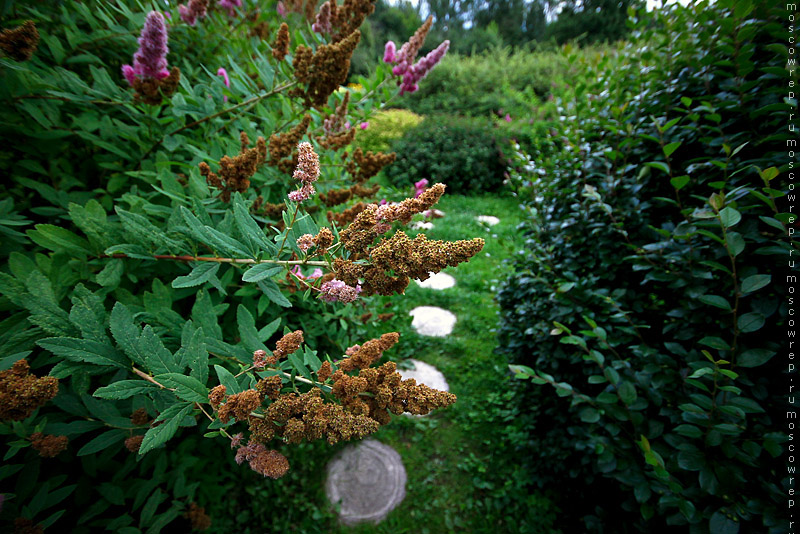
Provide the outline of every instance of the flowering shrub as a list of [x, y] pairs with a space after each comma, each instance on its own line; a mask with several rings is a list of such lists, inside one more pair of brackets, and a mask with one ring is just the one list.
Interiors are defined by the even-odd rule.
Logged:
[[482, 239], [448, 242], [408, 238], [401, 228], [415, 214], [431, 208], [445, 191], [441, 183], [386, 210], [368, 202], [379, 189], [368, 181], [395, 156], [361, 150], [343, 151], [364, 128], [342, 128], [346, 122], [365, 125], [397, 79], [384, 64], [367, 80], [357, 99], [341, 91], [362, 21], [375, 7], [367, 0], [328, 4], [326, 19], [307, 31], [317, 13], [286, 1], [280, 13], [239, 1], [190, 1], [169, 12], [137, 12], [137, 2], [94, 3], [64, 2], [57, 11], [42, 7], [14, 7], [24, 24], [2, 31], [0, 114], [8, 142], [0, 150], [4, 173], [0, 252], [6, 266], [0, 273], [3, 317], [0, 333], [0, 428], [6, 451], [0, 474], [4, 491], [0, 520], [17, 528], [129, 532], [215, 528], [206, 510], [225, 513], [221, 480], [247, 478], [247, 471], [275, 479], [293, 472], [288, 445], [307, 452], [318, 439], [331, 444], [367, 436], [402, 412], [421, 414], [452, 404], [456, 396], [401, 379], [393, 363], [380, 361], [399, 340], [395, 332], [364, 340], [355, 318], [373, 306], [370, 296], [401, 294], [411, 279], [466, 261], [483, 247]]
[[586, 69], [586, 79], [560, 100], [564, 121], [540, 139], [533, 158], [520, 153], [512, 181], [531, 214], [528, 245], [515, 262], [516, 273], [500, 288], [500, 345], [517, 377], [537, 384], [521, 402], [538, 407], [528, 435], [540, 455], [532, 460], [538, 486], [557, 484], [576, 521], [564, 529], [585, 532], [656, 532], [668, 527], [679, 532], [784, 532], [788, 522], [781, 445], [787, 438], [778, 421], [785, 421], [785, 399], [774, 383], [786, 366], [775, 356], [786, 333], [786, 280], [777, 268], [789, 255], [788, 224], [793, 216], [778, 209], [784, 193], [772, 181], [791, 166], [785, 147], [792, 134], [784, 127], [797, 102], [784, 98], [791, 79], [784, 48], [774, 44], [786, 15], [776, 7], [754, 2], [723, 2], [636, 12], [635, 41], [597, 58], [568, 52], [571, 63]]

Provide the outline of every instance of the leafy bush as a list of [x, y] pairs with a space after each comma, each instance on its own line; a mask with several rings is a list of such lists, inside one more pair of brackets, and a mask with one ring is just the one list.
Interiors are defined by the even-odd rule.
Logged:
[[399, 109], [379, 110], [371, 116], [367, 130], [360, 131], [354, 144], [366, 151], [379, 151], [384, 152], [389, 151], [391, 142], [402, 137], [410, 130], [422, 122], [423, 117], [407, 110]]
[[483, 117], [498, 113], [502, 115], [509, 113], [513, 116], [528, 116], [536, 109], [543, 106], [547, 109], [547, 100], [554, 88], [562, 85], [571, 78], [564, 55], [551, 52], [530, 52], [522, 50], [512, 52], [507, 48], [497, 48], [478, 55], [466, 57], [455, 54], [448, 54], [414, 94], [403, 96], [397, 104], [424, 115], [439, 113]]
[[392, 143], [391, 148], [396, 154], [396, 161], [384, 170], [387, 179], [398, 188], [411, 188], [416, 181], [425, 178], [431, 183], [445, 183], [450, 193], [459, 194], [496, 191], [502, 186], [505, 172], [505, 160], [500, 149], [500, 140], [492, 129], [491, 123], [485, 120], [462, 118], [447, 116], [429, 116], [420, 124]]
[[564, 499], [583, 524], [571, 529], [604, 532], [654, 532], [667, 525], [680, 532], [784, 532], [785, 498], [780, 487], [783, 402], [774, 381], [782, 369], [775, 356], [786, 327], [786, 281], [773, 270], [787, 258], [789, 213], [780, 213], [775, 203], [785, 194], [772, 185], [787, 161], [785, 117], [796, 110], [796, 101], [783, 101], [790, 73], [784, 68], [787, 48], [772, 44], [782, 34], [781, 13], [757, 2], [720, 2], [685, 8], [675, 6], [650, 15], [638, 10], [634, 42], [594, 60], [572, 53], [573, 65], [585, 61], [583, 79], [561, 102], [564, 122], [537, 145], [535, 159], [520, 155], [512, 181], [531, 212], [527, 250], [515, 260], [516, 273], [500, 288], [500, 346], [518, 377], [555, 388], [533, 388], [523, 402], [541, 410], [530, 429], [540, 486], [559, 483]]
[[[124, 533], [201, 530], [211, 511], [214, 532], [262, 531], [267, 522], [279, 530], [330, 531], [333, 515], [295, 497], [304, 477], [320, 477], [325, 452], [320, 437], [332, 444], [368, 434], [405, 408], [419, 413], [455, 400], [447, 394], [409, 390], [409, 397], [380, 406], [350, 373], [376, 363], [397, 339], [392, 332], [366, 343], [357, 317], [366, 310], [330, 303], [357, 299], [368, 310], [384, 302], [369, 295], [402, 292], [410, 277], [440, 261], [390, 228], [393, 221], [430, 207], [442, 192], [437, 186], [385, 216], [380, 242], [372, 207], [356, 223], [339, 213], [331, 224], [314, 188], [330, 197], [374, 195], [368, 180], [391, 159], [383, 155], [341, 154], [353, 134], [342, 129], [343, 121], [370, 116], [392, 75], [383, 64], [363, 85], [363, 99], [346, 110], [339, 92], [358, 33], [359, 16], [342, 18], [356, 27], [333, 28], [343, 34], [313, 33], [300, 12], [280, 19], [273, 9], [211, 7], [191, 25], [173, 8], [167, 34], [161, 12], [140, 12], [141, 2], [85, 3], [72, 0], [55, 4], [8, 4], [4, 10], [20, 29], [6, 28], [0, 40], [0, 128], [7, 142], [0, 147], [0, 166], [3, 172], [0, 231], [0, 351], [0, 433], [3, 444], [1, 531], [39, 531], [39, 527], [79, 533], [106, 530]], [[447, 261], [451, 266], [479, 250], [482, 240], [458, 243], [434, 242], [429, 247], [459, 248]], [[270, 448], [280, 441], [291, 443], [289, 460]], [[411, 266], [390, 256], [401, 246], [400, 258], [428, 258]], [[355, 2], [346, 7], [366, 14], [370, 2]], [[294, 465], [282, 482], [265, 484], [263, 476], [278, 477]]]

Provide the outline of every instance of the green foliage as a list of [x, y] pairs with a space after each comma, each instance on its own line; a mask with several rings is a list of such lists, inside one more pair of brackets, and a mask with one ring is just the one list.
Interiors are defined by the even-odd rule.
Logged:
[[[308, 109], [297, 95], [291, 55], [278, 62], [269, 47], [282, 20], [275, 11], [246, 4], [233, 18], [218, 8], [192, 26], [182, 23], [174, 7], [169, 29], [169, 65], [179, 67], [182, 76], [175, 94], [156, 105], [136, 101], [119, 68], [131, 62], [148, 8], [139, 1], [88, 4], [71, 0], [57, 3], [6, 3], [4, 29], [30, 18], [42, 37], [32, 59], [22, 62], [0, 55], [0, 130], [7, 141], [0, 148], [0, 264], [0, 367], [4, 372], [25, 357], [34, 375], [58, 378], [58, 394], [23, 420], [0, 421], [4, 455], [0, 476], [4, 487], [0, 530], [8, 531], [19, 516], [57, 531], [82, 533], [103, 530], [126, 533], [191, 530], [185, 513], [194, 502], [211, 512], [214, 532], [246, 532], [249, 520], [287, 531], [321, 520], [332, 526], [332, 512], [314, 510], [295, 496], [309, 470], [298, 468], [285, 483], [267, 484], [246, 465], [236, 465], [230, 439], [239, 429], [216, 417], [208, 395], [213, 387], [225, 384], [229, 395], [253, 388], [258, 379], [280, 375], [282, 393], [307, 391], [311, 382], [329, 394], [330, 384], [315, 383], [322, 361], [340, 357], [347, 347], [364, 341], [365, 328], [356, 317], [387, 302], [366, 297], [350, 307], [321, 302], [319, 280], [302, 284], [298, 276], [319, 267], [331, 272], [334, 260], [347, 254], [338, 239], [328, 250], [301, 252], [296, 239], [329, 225], [317, 196], [300, 206], [286, 197], [297, 186], [289, 153], [284, 166], [264, 164], [236, 188], [225, 167], [260, 138], [288, 132], [308, 113], [311, 125], [300, 139], [313, 143], [322, 167], [316, 189], [323, 193], [351, 183], [341, 151], [320, 148], [324, 123], [344, 95], [335, 91], [324, 106]], [[344, 119], [365, 121], [391, 97], [389, 67], [381, 63], [362, 83]], [[267, 370], [254, 371], [254, 351], [272, 349], [283, 333], [304, 330], [304, 347]], [[288, 15], [293, 49], [300, 44], [318, 50], [328, 39], [312, 32], [300, 14]], [[330, 451], [315, 442], [288, 453], [294, 466], [320, 466]], [[66, 450], [52, 458], [38, 453], [31, 436], [38, 432], [70, 439]], [[202, 162], [230, 182], [230, 200], [199, 172]], [[22, 393], [5, 384], [17, 380], [3, 374], [3, 401], [15, 402]], [[246, 496], [255, 493], [271, 506], [251, 505]], [[221, 66], [229, 72], [230, 88], [216, 72]], [[284, 203], [284, 211], [263, 209], [265, 203]], [[275, 520], [274, 505], [292, 511]]]
[[430, 116], [402, 138], [392, 143], [391, 148], [397, 155], [396, 161], [384, 171], [388, 180], [398, 188], [411, 188], [416, 181], [425, 178], [431, 183], [446, 183], [449, 193], [459, 194], [496, 191], [503, 185], [505, 162], [499, 147], [500, 139], [487, 132], [491, 127], [486, 121], [445, 116]]
[[781, 460], [783, 402], [773, 380], [781, 371], [776, 355], [786, 324], [785, 281], [772, 272], [788, 256], [787, 217], [775, 205], [783, 195], [769, 181], [789, 167], [785, 162], [786, 116], [796, 110], [796, 102], [783, 99], [789, 79], [784, 56], [770, 49], [781, 31], [780, 13], [763, 5], [724, 2], [688, 8], [675, 7], [648, 15], [638, 10], [635, 41], [597, 59], [572, 53], [570, 60], [586, 69], [584, 79], [559, 101], [565, 121], [537, 144], [532, 158], [520, 153], [512, 180], [531, 213], [526, 250], [515, 261], [516, 273], [505, 282], [498, 295], [502, 309], [499, 333], [501, 352], [509, 356], [516, 376], [544, 386], [531, 389], [523, 402], [540, 410], [529, 431], [533, 448], [542, 454], [534, 463], [539, 485], [546, 487], [557, 482], [575, 517], [582, 518], [573, 531], [653, 532], [665, 526], [687, 532], [784, 532], [786, 500], [778, 482], [785, 473]]
[[370, 119], [368, 128], [358, 133], [354, 145], [361, 148], [365, 151], [382, 152], [388, 152], [392, 142], [402, 137], [410, 130], [421, 123], [424, 118], [408, 110], [398, 109], [389, 109], [376, 112]]
[[470, 57], [448, 53], [441, 62], [425, 79], [417, 92], [403, 96], [397, 104], [421, 114], [443, 113], [481, 117], [497, 114], [504, 115], [508, 112], [513, 117], [530, 116], [544, 106], [547, 114], [552, 117], [555, 109], [547, 107], [546, 101], [554, 88], [565, 83], [570, 76], [566, 60], [563, 55], [551, 52], [512, 51], [508, 48], [495, 48]]

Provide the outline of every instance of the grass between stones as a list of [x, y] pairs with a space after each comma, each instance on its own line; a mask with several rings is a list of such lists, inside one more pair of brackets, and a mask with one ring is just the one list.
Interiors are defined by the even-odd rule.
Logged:
[[[339, 527], [339, 533], [382, 533], [499, 532], [549, 532], [556, 511], [544, 495], [519, 491], [525, 482], [518, 479], [517, 456], [505, 424], [516, 418], [506, 402], [514, 397], [509, 390], [510, 377], [505, 362], [494, 354], [497, 306], [493, 298], [495, 289], [510, 268], [502, 262], [521, 246], [524, 237], [516, 230], [524, 215], [513, 198], [495, 196], [469, 197], [445, 195], [437, 207], [447, 213], [445, 218], [434, 220], [434, 228], [425, 232], [429, 239], [455, 240], [482, 237], [487, 241], [483, 251], [467, 263], [443, 271], [457, 278], [455, 287], [439, 291], [410, 285], [404, 298], [394, 298], [395, 318], [384, 324], [382, 331], [400, 331], [400, 343], [388, 354], [401, 366], [404, 359], [412, 357], [435, 366], [443, 373], [458, 400], [455, 405], [423, 418], [398, 417], [372, 437], [395, 448], [402, 457], [408, 477], [406, 499], [379, 525], [364, 524], [354, 527]], [[455, 313], [458, 319], [453, 332], [445, 338], [420, 337], [411, 327], [410, 309], [423, 305], [438, 306]], [[513, 511], [520, 504], [537, 517], [538, 526], [533, 530], [521, 524]], [[501, 222], [490, 228], [474, 219], [479, 215], [496, 215]]]

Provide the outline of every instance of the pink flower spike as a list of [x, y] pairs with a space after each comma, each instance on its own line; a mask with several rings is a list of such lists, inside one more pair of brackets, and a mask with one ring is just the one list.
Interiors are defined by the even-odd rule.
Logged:
[[241, 0], [219, 0], [218, 6], [226, 11], [229, 17], [234, 17], [236, 14], [236, 7], [242, 7], [242, 3]]
[[360, 127], [362, 130], [366, 130], [369, 126], [369, 122], [368, 122], [364, 121], [366, 122], [361, 122]]
[[277, 13], [283, 18], [285, 18], [287, 14], [287, 11], [285, 6], [283, 2], [279, 1], [277, 4], [276, 9]]
[[383, 60], [386, 63], [395, 63], [397, 59], [396, 52], [396, 47], [393, 41], [388, 41], [385, 45], [385, 52]]
[[512, 122], [512, 118], [511, 118], [510, 114], [507, 113], [504, 118], [505, 121], [508, 122]]
[[134, 68], [129, 65], [122, 65], [122, 71], [123, 75], [130, 86], [133, 86], [136, 78]]
[[217, 72], [218, 77], [219, 76], [223, 76], [224, 80], [224, 83], [226, 87], [230, 87], [230, 83], [228, 75], [226, 69], [222, 67], [220, 67]]
[[168, 52], [167, 41], [167, 32], [165, 20], [161, 12], [151, 11], [146, 17], [144, 26], [138, 40], [139, 48], [133, 57], [133, 65], [134, 73], [139, 77], [162, 79], [165, 71], [169, 76], [166, 57]]
[[164, 14], [165, 18], [171, 20], [171, 13], [167, 11], [165, 11]]
[[315, 279], [320, 278], [323, 276], [323, 272], [321, 268], [315, 268], [315, 269], [311, 274], [306, 277], [308, 279]]

